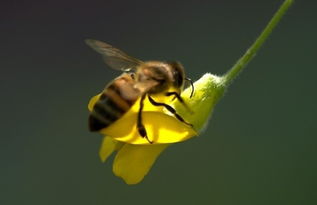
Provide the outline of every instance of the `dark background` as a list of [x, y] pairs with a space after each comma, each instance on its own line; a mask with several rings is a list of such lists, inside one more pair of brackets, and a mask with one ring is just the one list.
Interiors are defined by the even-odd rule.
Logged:
[[205, 73], [222, 74], [230, 68], [256, 38], [282, 2], [274, 0], [261, 1], [241, 0], [189, 1], [102, 1], [0, 1], [0, 39], [1, 143], [0, 152], [1, 168], [0, 205], [30, 204], [34, 205], [67, 204], [138, 204], [211, 204], [215, 205], [248, 204], [317, 204], [316, 159], [317, 155], [316, 104], [316, 55], [317, 17], [315, 1], [297, 1], [249, 66], [238, 78], [218, 105], [207, 130], [197, 138], [172, 146], [162, 154], [145, 180], [139, 185], [129, 186], [112, 174], [112, 159], [103, 165], [97, 156], [102, 136], [87, 131], [87, 103], [90, 97], [102, 90], [105, 84], [119, 74], [107, 68], [97, 54], [84, 44], [84, 39], [91, 38], [102, 40], [115, 46], [138, 58], [145, 60], [179, 60], [185, 66], [188, 76], [195, 80]]

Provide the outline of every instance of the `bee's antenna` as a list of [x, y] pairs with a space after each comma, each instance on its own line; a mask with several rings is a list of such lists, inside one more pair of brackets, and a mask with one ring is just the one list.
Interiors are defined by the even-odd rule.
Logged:
[[194, 87], [193, 83], [191, 79], [186, 77], [185, 80], [190, 82], [190, 84], [192, 88], [190, 96], [191, 99], [194, 93]]

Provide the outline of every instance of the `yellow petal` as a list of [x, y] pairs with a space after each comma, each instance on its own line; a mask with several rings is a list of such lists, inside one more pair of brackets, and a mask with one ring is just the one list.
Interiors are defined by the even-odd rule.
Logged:
[[[167, 111], [164, 111], [164, 107], [160, 106], [155, 106], [151, 104], [147, 98], [144, 101], [144, 108], [142, 114], [142, 122], [146, 129], [149, 139], [155, 143], [153, 144], [161, 144], [181, 142], [190, 138], [198, 134], [196, 132], [192, 127], [185, 124], [177, 119], [171, 114]], [[131, 144], [144, 145], [149, 145], [148, 141], [140, 136], [136, 128], [137, 122], [137, 118], [139, 110], [140, 99], [138, 99], [128, 112], [123, 115], [123, 116], [106, 128], [101, 130], [100, 133], [104, 135], [109, 136], [119, 141]], [[170, 105], [172, 97], [168, 97], [163, 95], [156, 95], [151, 97], [158, 102], [164, 102]], [[99, 98], [101, 94], [99, 94], [93, 97], [92, 97], [88, 105], [88, 109], [91, 111], [94, 105]]]
[[102, 94], [99, 94], [91, 98], [88, 104], [88, 110], [91, 111], [92, 111], [93, 107], [98, 100], [101, 95]]
[[99, 153], [100, 158], [102, 162], [105, 162], [110, 155], [115, 151], [120, 149], [123, 145], [123, 143], [113, 139], [113, 138], [106, 136], [105, 136], [101, 145], [101, 147]]
[[[190, 126], [186, 125], [178, 120], [174, 117], [165, 114], [161, 112], [142, 112], [142, 121], [146, 129], [148, 136], [149, 140], [156, 144], [160, 144], [173, 143], [180, 142], [186, 140], [191, 137], [196, 135], [196, 133]], [[110, 136], [119, 141], [131, 144], [142, 145], [151, 145], [148, 141], [140, 136], [136, 126], [137, 118], [137, 113], [132, 113], [118, 120], [114, 123], [105, 129], [101, 130], [102, 134]]]
[[163, 150], [168, 147], [168, 144], [153, 145], [149, 146], [141, 145], [137, 145], [125, 144], [118, 152], [115, 158], [113, 165], [113, 171], [116, 176], [120, 177], [128, 184], [136, 184], [140, 182], [148, 172], [152, 166], [156, 159]]

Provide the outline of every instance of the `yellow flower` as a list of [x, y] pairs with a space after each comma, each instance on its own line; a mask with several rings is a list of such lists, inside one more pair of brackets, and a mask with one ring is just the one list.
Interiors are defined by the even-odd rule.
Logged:
[[[99, 132], [105, 136], [102, 143], [99, 154], [102, 161], [105, 162], [108, 157], [115, 151], [117, 152], [113, 165], [113, 171], [116, 176], [120, 177], [128, 184], [136, 184], [140, 182], [148, 172], [159, 155], [164, 150], [171, 144], [183, 141], [197, 135], [197, 131], [201, 129], [207, 121], [212, 110], [216, 102], [223, 92], [220, 79], [219, 77], [209, 74], [205, 74], [201, 79], [194, 83], [195, 92], [191, 99], [190, 96], [191, 88], [186, 89], [182, 94], [182, 98], [193, 112], [189, 112], [183, 105], [177, 101], [169, 102], [170, 98], [160, 96], [156, 96], [156, 101], [168, 103], [173, 106], [176, 110], [185, 120], [193, 125], [193, 127], [189, 126], [175, 118], [173, 115], [161, 108], [153, 105], [146, 100], [144, 104], [144, 109], [142, 113], [143, 123], [147, 130], [148, 135], [153, 144], [151, 144], [145, 139], [140, 136], [136, 128], [136, 123], [139, 105], [138, 101], [134, 104], [128, 112], [121, 118], [108, 127]], [[97, 95], [90, 100], [88, 108], [91, 112], [93, 106], [101, 95]]]
[[[190, 88], [185, 90], [182, 94], [184, 101], [193, 112], [189, 112], [178, 101], [170, 102], [176, 110], [185, 120], [193, 125], [193, 128], [179, 121], [163, 109], [159, 109], [148, 102], [145, 102], [144, 111], [142, 112], [143, 122], [147, 130], [149, 138], [155, 143], [151, 144], [139, 135], [135, 127], [137, 116], [138, 106], [138, 102], [120, 119], [105, 129], [101, 130], [101, 133], [106, 136], [103, 141], [99, 154], [102, 161], [105, 161], [114, 151], [118, 152], [114, 160], [113, 167], [114, 174], [121, 178], [128, 184], [136, 184], [140, 182], [148, 172], [160, 153], [173, 143], [184, 141], [196, 135], [206, 125], [215, 105], [222, 96], [227, 87], [246, 66], [251, 60], [289, 8], [293, 4], [293, 0], [285, 0], [261, 34], [247, 51], [225, 75], [218, 77], [210, 74], [206, 74], [200, 79], [194, 83], [195, 92], [193, 97], [189, 98], [191, 92]], [[94, 104], [98, 99], [99, 95], [92, 98], [88, 106], [90, 112]], [[163, 102], [168, 103], [167, 99], [162, 98], [157, 102]]]

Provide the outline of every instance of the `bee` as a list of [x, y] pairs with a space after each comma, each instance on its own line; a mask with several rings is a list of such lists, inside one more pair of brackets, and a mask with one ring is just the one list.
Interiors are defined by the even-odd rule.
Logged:
[[[184, 87], [185, 81], [189, 81], [192, 88], [190, 98], [194, 92], [194, 87], [192, 81], [188, 78], [186, 78], [183, 66], [177, 62], [148, 61], [144, 62], [128, 55], [122, 51], [106, 43], [97, 40], [87, 39], [86, 41], [87, 45], [102, 55], [105, 62], [110, 68], [123, 71], [123, 73], [107, 85], [101, 94], [98, 100], [93, 107], [92, 111], [89, 116], [89, 127], [90, 131], [99, 131], [107, 127], [123, 116], [133, 105], [140, 97], [140, 101], [136, 125], [140, 136], [146, 139], [150, 144], [154, 143], [149, 138], [147, 134], [146, 129], [142, 122], [142, 113], [144, 106], [144, 100], [147, 98], [152, 105], [157, 106], [161, 106], [165, 108], [171, 113], [180, 121], [190, 126], [193, 126], [184, 120], [176, 111], [174, 108], [167, 104], [160, 102], [158, 102], [151, 97], [157, 94], [163, 94], [166, 96], [173, 96], [173, 99], [179, 100], [185, 107], [189, 109], [180, 95]], [[173, 88], [171, 93], [171, 88]]]

